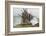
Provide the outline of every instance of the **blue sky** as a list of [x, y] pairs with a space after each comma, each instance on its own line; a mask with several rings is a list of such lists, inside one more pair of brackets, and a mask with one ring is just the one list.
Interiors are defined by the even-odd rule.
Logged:
[[[27, 9], [25, 8], [29, 14], [32, 14], [34, 16], [39, 17], [39, 9], [37, 8], [29, 8]], [[19, 15], [17, 14], [22, 15], [22, 12], [24, 12], [23, 8], [13, 8], [13, 16], [17, 16]]]

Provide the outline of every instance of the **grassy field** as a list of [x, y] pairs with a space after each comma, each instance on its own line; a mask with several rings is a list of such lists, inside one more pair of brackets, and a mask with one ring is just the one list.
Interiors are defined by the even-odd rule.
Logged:
[[39, 27], [39, 23], [38, 23], [34, 26], [30, 23], [31, 24], [19, 24], [15, 26], [12, 27], [17, 28], [21, 28], [24, 27], [22, 28], [26, 27]]

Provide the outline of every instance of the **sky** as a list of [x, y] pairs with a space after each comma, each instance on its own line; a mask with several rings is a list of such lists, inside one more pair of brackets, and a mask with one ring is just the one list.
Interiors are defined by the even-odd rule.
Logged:
[[[39, 19], [39, 8], [25, 8], [24, 9], [26, 9], [26, 10], [28, 13], [33, 15], [34, 16], [38, 17]], [[22, 12], [24, 12], [24, 11], [23, 8], [17, 8], [13, 8], [13, 16], [18, 16], [18, 14], [22, 16]]]

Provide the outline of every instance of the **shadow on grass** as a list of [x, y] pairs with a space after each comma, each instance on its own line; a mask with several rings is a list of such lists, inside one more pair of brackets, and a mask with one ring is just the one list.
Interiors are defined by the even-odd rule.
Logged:
[[19, 24], [15, 26], [12, 27], [16, 28], [20, 28], [29, 27], [39, 27], [39, 23], [38, 23], [35, 25], [34, 26], [30, 23], [31, 24]]

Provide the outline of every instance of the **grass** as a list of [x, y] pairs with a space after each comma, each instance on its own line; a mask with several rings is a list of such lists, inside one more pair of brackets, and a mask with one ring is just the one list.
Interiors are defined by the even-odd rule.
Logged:
[[15, 26], [12, 27], [17, 28], [21, 28], [24, 27], [22, 28], [26, 27], [39, 27], [39, 23], [38, 23], [34, 26], [30, 23], [31, 24], [19, 24]]

